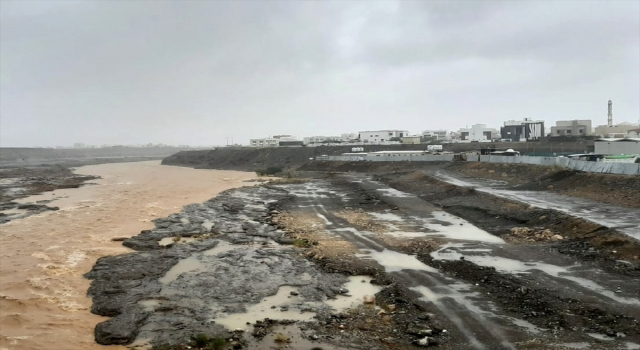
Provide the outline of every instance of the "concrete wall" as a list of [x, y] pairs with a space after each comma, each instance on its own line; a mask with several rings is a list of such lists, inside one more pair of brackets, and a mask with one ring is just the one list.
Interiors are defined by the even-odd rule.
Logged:
[[640, 154], [640, 141], [619, 141], [615, 142], [609, 141], [594, 141], [594, 153], [601, 154], [621, 155], [622, 154], [631, 155]]
[[346, 156], [342, 155], [338, 156], [329, 156], [327, 160], [334, 161], [374, 161], [378, 162], [383, 161], [414, 161], [423, 162], [446, 161], [453, 161], [453, 154], [435, 155], [408, 155], [383, 155], [371, 157], [372, 156]]
[[499, 163], [517, 163], [543, 165], [555, 165], [574, 170], [589, 172], [606, 173], [632, 175], [640, 175], [640, 164], [636, 163], [601, 162], [594, 162], [575, 160], [568, 158], [520, 156], [513, 157], [509, 156], [490, 156], [480, 156], [480, 161], [484, 162]]
[[[567, 158], [524, 156], [506, 156], [482, 155], [478, 159], [482, 162], [499, 163], [512, 163], [542, 165], [555, 165], [574, 170], [589, 172], [618, 174], [631, 175], [640, 175], [640, 164], [636, 163], [594, 162], [575, 160]], [[329, 156], [327, 160], [334, 161], [411, 161], [416, 162], [453, 161], [454, 156], [451, 154], [444, 154], [442, 155], [427, 155], [379, 156], [374, 157], [366, 156]], [[467, 161], [478, 161], [477, 155], [476, 157], [470, 155]]]

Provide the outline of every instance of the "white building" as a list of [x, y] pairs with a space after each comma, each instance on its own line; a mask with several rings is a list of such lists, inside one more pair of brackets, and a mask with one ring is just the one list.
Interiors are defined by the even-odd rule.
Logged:
[[615, 125], [600, 125], [595, 128], [595, 136], [614, 138], [621, 138], [626, 136], [628, 132], [634, 129], [637, 129], [640, 125], [625, 122]]
[[313, 136], [309, 137], [304, 137], [302, 142], [306, 145], [310, 145], [328, 143], [328, 141], [333, 141], [342, 142], [342, 138], [339, 136]]
[[358, 136], [360, 142], [371, 143], [383, 143], [388, 142], [392, 138], [401, 138], [410, 134], [405, 130], [379, 130], [377, 131], [359, 131]]
[[342, 133], [340, 137], [343, 142], [351, 142], [358, 139], [358, 134], [354, 133]]
[[493, 128], [489, 128], [484, 124], [476, 124], [469, 128], [461, 128], [458, 132], [460, 138], [457, 142], [490, 142], [494, 139], [500, 138], [497, 129]]
[[546, 135], [545, 130], [544, 121], [538, 120], [533, 120], [530, 118], [525, 118], [522, 120], [510, 120], [504, 122], [504, 126], [500, 128], [500, 137], [503, 139], [509, 139], [513, 141], [520, 142], [539, 139]]
[[274, 138], [265, 138], [261, 139], [250, 139], [250, 146], [253, 147], [278, 147], [279, 145], [279, 140]]
[[452, 138], [451, 133], [450, 133], [446, 130], [440, 129], [442, 130], [425, 130], [422, 132], [422, 136], [426, 138], [431, 138], [436, 140], [447, 141], [451, 140]]
[[267, 138], [257, 139], [250, 139], [250, 147], [279, 147], [280, 141], [298, 141], [297, 137], [290, 135], [276, 135]]

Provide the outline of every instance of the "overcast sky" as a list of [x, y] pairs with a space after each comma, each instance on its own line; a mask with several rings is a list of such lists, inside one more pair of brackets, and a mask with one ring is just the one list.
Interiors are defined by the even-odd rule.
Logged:
[[393, 1], [287, 2], [266, 1], [0, 1], [0, 146], [55, 146], [83, 142], [89, 144], [165, 143], [199, 145], [226, 144], [227, 137], [246, 144], [249, 139], [277, 134], [293, 134], [301, 137], [380, 129], [406, 129], [415, 134], [427, 129], [454, 129], [481, 122], [497, 128], [506, 120], [528, 118], [546, 120], [548, 128], [555, 120], [592, 119], [595, 126], [606, 123], [608, 98], [614, 101], [614, 122], [638, 122], [640, 115], [640, 1]]

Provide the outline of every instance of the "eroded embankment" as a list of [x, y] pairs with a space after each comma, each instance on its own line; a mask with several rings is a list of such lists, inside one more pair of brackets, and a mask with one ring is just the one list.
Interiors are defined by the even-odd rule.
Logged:
[[547, 191], [619, 206], [640, 208], [640, 201], [637, 196], [640, 191], [640, 176], [627, 175], [587, 173], [563, 169], [559, 167], [527, 164], [511, 164], [468, 162], [451, 162], [439, 163], [417, 162], [342, 162], [314, 161], [303, 165], [298, 169], [305, 171], [319, 171], [385, 173], [396, 171], [403, 172], [414, 170], [422, 170], [428, 173], [440, 172], [478, 179], [484, 179], [507, 188], [519, 190]]
[[640, 176], [630, 175], [587, 173], [563, 169], [558, 167], [526, 164], [514, 164], [454, 162], [447, 166], [445, 170], [449, 172], [473, 177], [500, 181], [519, 190], [543, 190], [620, 206], [640, 208], [640, 199], [638, 195], [640, 191]]
[[[286, 168], [296, 168], [308, 163], [310, 159], [323, 155], [339, 155], [346, 152], [351, 152], [352, 146], [319, 146], [317, 147], [289, 147], [267, 148], [220, 148], [213, 150], [191, 151], [183, 151], [172, 155], [163, 159], [162, 164], [169, 165], [191, 167], [205, 169], [246, 170], [254, 171], [272, 166]], [[365, 151], [370, 152], [388, 150], [425, 150], [427, 145], [395, 145], [391, 146], [377, 145], [368, 145]]]
[[[535, 207], [524, 203], [501, 198], [467, 187], [461, 187], [447, 183], [418, 170], [417, 172], [381, 175], [378, 177], [395, 188], [415, 194], [427, 201], [437, 204], [448, 212], [455, 214], [492, 233], [512, 241], [547, 241], [557, 234], [564, 238], [555, 243], [555, 247], [560, 251], [585, 261], [592, 261], [611, 271], [618, 271], [640, 276], [640, 269], [637, 265], [640, 261], [640, 241], [601, 225], [582, 219], [573, 217], [554, 210]], [[546, 230], [550, 230], [552, 234], [546, 237], [535, 237]], [[634, 261], [633, 265], [619, 260], [621, 260]], [[518, 228], [527, 228], [519, 231]]]

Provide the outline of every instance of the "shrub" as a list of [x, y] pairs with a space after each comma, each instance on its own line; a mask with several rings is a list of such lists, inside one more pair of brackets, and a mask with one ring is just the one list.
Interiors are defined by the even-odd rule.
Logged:
[[279, 333], [275, 336], [275, 342], [280, 343], [284, 343], [289, 342], [289, 337], [283, 334]]
[[226, 340], [222, 338], [211, 338], [209, 344], [207, 347], [208, 350], [221, 350], [225, 347], [226, 343]]
[[296, 247], [301, 248], [307, 247], [309, 244], [308, 240], [304, 239], [296, 239], [293, 241], [293, 245]]
[[213, 338], [211, 338], [204, 334], [197, 334], [199, 335], [192, 336], [191, 339], [191, 346], [193, 346], [199, 348], [203, 348], [209, 344], [212, 339]]
[[279, 166], [271, 166], [264, 169], [259, 169], [254, 172], [259, 176], [263, 176], [274, 175], [278, 173], [282, 172], [283, 168]]

